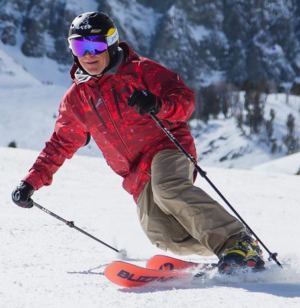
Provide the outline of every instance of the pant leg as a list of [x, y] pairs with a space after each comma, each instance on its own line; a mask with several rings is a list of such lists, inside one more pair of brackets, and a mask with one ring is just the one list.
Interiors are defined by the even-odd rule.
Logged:
[[175, 217], [162, 211], [154, 201], [153, 194], [151, 186], [151, 182], [149, 182], [141, 194], [138, 199], [138, 207], [137, 205], [138, 216], [142, 227], [145, 233], [152, 243], [162, 250], [168, 251], [169, 250], [176, 254], [181, 255], [199, 254], [200, 255], [210, 255], [213, 253], [208, 250], [189, 234], [185, 229], [175, 218]]
[[195, 239], [206, 249], [218, 255], [224, 247], [228, 239], [236, 236], [241, 233], [246, 231], [242, 223], [233, 216], [228, 213], [219, 203], [214, 200], [200, 188], [193, 185], [193, 176], [194, 166], [182, 153], [176, 150], [165, 150], [158, 153], [153, 159], [151, 169], [151, 184], [154, 202], [165, 214], [173, 216], [180, 225]]

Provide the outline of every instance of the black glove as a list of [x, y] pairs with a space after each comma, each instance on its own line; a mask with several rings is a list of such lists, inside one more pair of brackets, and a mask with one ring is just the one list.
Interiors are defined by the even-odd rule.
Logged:
[[33, 207], [33, 201], [31, 198], [32, 194], [33, 196], [34, 191], [33, 187], [30, 184], [23, 181], [15, 188], [15, 189], [12, 193], [12, 199], [14, 203], [21, 207], [25, 208], [29, 208]]
[[158, 113], [161, 107], [161, 100], [156, 96], [147, 90], [134, 90], [134, 91], [130, 98], [129, 97], [128, 105], [131, 106], [135, 106], [136, 109], [139, 114], [143, 115], [147, 113], [153, 112], [154, 114]]

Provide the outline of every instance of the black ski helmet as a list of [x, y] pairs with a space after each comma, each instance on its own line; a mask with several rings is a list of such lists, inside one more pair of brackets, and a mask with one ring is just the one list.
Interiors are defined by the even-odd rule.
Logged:
[[[114, 60], [117, 56], [119, 41], [119, 37], [118, 33], [117, 28], [114, 23], [109, 16], [102, 12], [87, 12], [79, 15], [73, 20], [70, 27], [68, 36], [68, 40], [77, 37], [81, 37], [93, 35], [100, 34], [104, 36], [108, 45], [108, 50], [111, 62], [114, 62]], [[73, 55], [75, 62], [79, 64], [77, 57]]]

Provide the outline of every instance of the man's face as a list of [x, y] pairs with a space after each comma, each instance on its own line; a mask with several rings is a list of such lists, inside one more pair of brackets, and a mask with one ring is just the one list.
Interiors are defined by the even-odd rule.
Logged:
[[109, 65], [110, 60], [108, 51], [106, 51], [100, 54], [94, 55], [87, 53], [82, 57], [78, 57], [79, 62], [86, 72], [87, 72], [91, 75], [98, 75], [102, 73], [105, 68]]

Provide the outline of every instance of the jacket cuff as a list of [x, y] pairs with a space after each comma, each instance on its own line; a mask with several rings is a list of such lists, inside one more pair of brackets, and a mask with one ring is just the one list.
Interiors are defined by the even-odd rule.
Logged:
[[160, 110], [156, 115], [158, 118], [163, 119], [168, 119], [170, 112], [171, 107], [172, 109], [172, 105], [166, 100], [162, 100], [162, 102]]
[[43, 186], [44, 186], [44, 184], [38, 173], [37, 173], [33, 170], [29, 172], [27, 176], [21, 180], [29, 184], [33, 187], [34, 190], [37, 190]]

